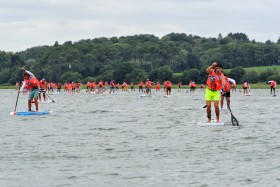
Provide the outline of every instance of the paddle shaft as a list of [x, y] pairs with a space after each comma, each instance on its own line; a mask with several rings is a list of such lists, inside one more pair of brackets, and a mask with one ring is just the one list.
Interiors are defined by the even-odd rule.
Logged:
[[15, 106], [14, 112], [16, 112], [17, 105], [19, 96], [20, 93], [18, 92]]
[[[15, 106], [14, 112], [16, 112], [17, 105], [19, 97], [21, 85], [21, 82], [22, 80], [20, 80], [19, 85], [18, 93]], [[22, 77], [20, 78], [22, 79]]]
[[51, 102], [56, 102], [47, 94], [46, 94], [48, 97], [49, 98], [53, 101]]

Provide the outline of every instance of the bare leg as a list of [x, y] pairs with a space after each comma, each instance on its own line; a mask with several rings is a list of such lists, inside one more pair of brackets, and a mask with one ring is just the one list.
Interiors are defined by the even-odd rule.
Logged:
[[227, 106], [229, 109], [230, 105], [230, 97], [226, 97], [227, 102]]
[[219, 116], [220, 114], [219, 105], [219, 101], [214, 101], [214, 104], [216, 116], [216, 121], [219, 122], [220, 122]]
[[31, 104], [32, 100], [28, 100], [28, 110], [31, 111]]
[[206, 108], [207, 114], [207, 118], [208, 118], [207, 122], [210, 123], [211, 121], [211, 101], [206, 101], [207, 109]]
[[36, 112], [38, 112], [38, 101], [36, 97], [35, 100], [34, 98], [36, 108]]
[[224, 96], [225, 95], [221, 95], [221, 108], [223, 108]]

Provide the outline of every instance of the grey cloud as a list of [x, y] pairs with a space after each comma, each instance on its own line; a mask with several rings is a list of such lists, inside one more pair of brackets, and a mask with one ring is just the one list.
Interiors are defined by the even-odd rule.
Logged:
[[250, 39], [255, 39], [263, 42], [267, 40], [277, 41], [279, 37], [279, 18], [278, 11], [280, 4], [278, 0], [257, 0], [253, 1], [249, 0], [172, 0], [101, 0], [2, 0], [0, 3], [0, 50], [13, 50], [11, 51], [23, 50], [29, 47], [41, 45], [51, 45], [56, 41], [62, 43], [69, 40], [76, 41], [87, 38], [100, 37], [125, 36], [144, 33], [153, 34], [160, 37], [171, 32], [183, 32], [188, 34], [199, 35], [205, 37], [217, 37], [218, 34], [226, 35], [230, 32], [242, 32], [247, 34]]

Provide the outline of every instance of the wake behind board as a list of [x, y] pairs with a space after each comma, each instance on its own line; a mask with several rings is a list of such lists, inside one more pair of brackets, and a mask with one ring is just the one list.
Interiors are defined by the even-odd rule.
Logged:
[[217, 122], [213, 120], [212, 119], [210, 123], [206, 122], [198, 122], [197, 124], [200, 126], [224, 126], [224, 122], [218, 122], [217, 124]]
[[150, 97], [152, 97], [152, 95], [142, 94], [138, 96], [141, 98]]
[[51, 103], [54, 101], [48, 100], [44, 101], [39, 101], [40, 104], [44, 104]]
[[147, 97], [147, 95], [145, 94], [141, 94], [143, 95], [139, 95], [139, 97]]
[[36, 112], [30, 111], [22, 111], [10, 112], [10, 115], [24, 116], [37, 115], [47, 115], [53, 112], [53, 111], [50, 110], [47, 110], [43, 111]]

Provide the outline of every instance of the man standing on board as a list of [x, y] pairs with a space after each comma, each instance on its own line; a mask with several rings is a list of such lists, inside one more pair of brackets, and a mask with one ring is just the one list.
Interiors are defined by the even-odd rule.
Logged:
[[20, 90], [19, 89], [19, 94], [25, 87], [28, 91], [29, 90], [28, 106], [28, 110], [31, 111], [31, 105], [33, 98], [35, 103], [36, 108], [36, 112], [38, 112], [38, 99], [37, 101], [38, 95], [39, 89], [38, 89], [40, 85], [38, 80], [35, 77], [30, 71], [25, 70], [25, 68], [21, 68], [24, 74], [24, 79], [23, 84]]
[[208, 77], [206, 83], [207, 86], [205, 92], [205, 97], [207, 108], [207, 115], [208, 121], [206, 122], [210, 123], [211, 121], [211, 102], [214, 101], [214, 104], [216, 116], [216, 122], [219, 123], [220, 121], [219, 98], [220, 100], [220, 91], [221, 89], [223, 93], [224, 92], [223, 90], [225, 87], [226, 80], [222, 72], [222, 65], [217, 63], [218, 62], [213, 61], [212, 65], [207, 68], [206, 71], [208, 73]]

